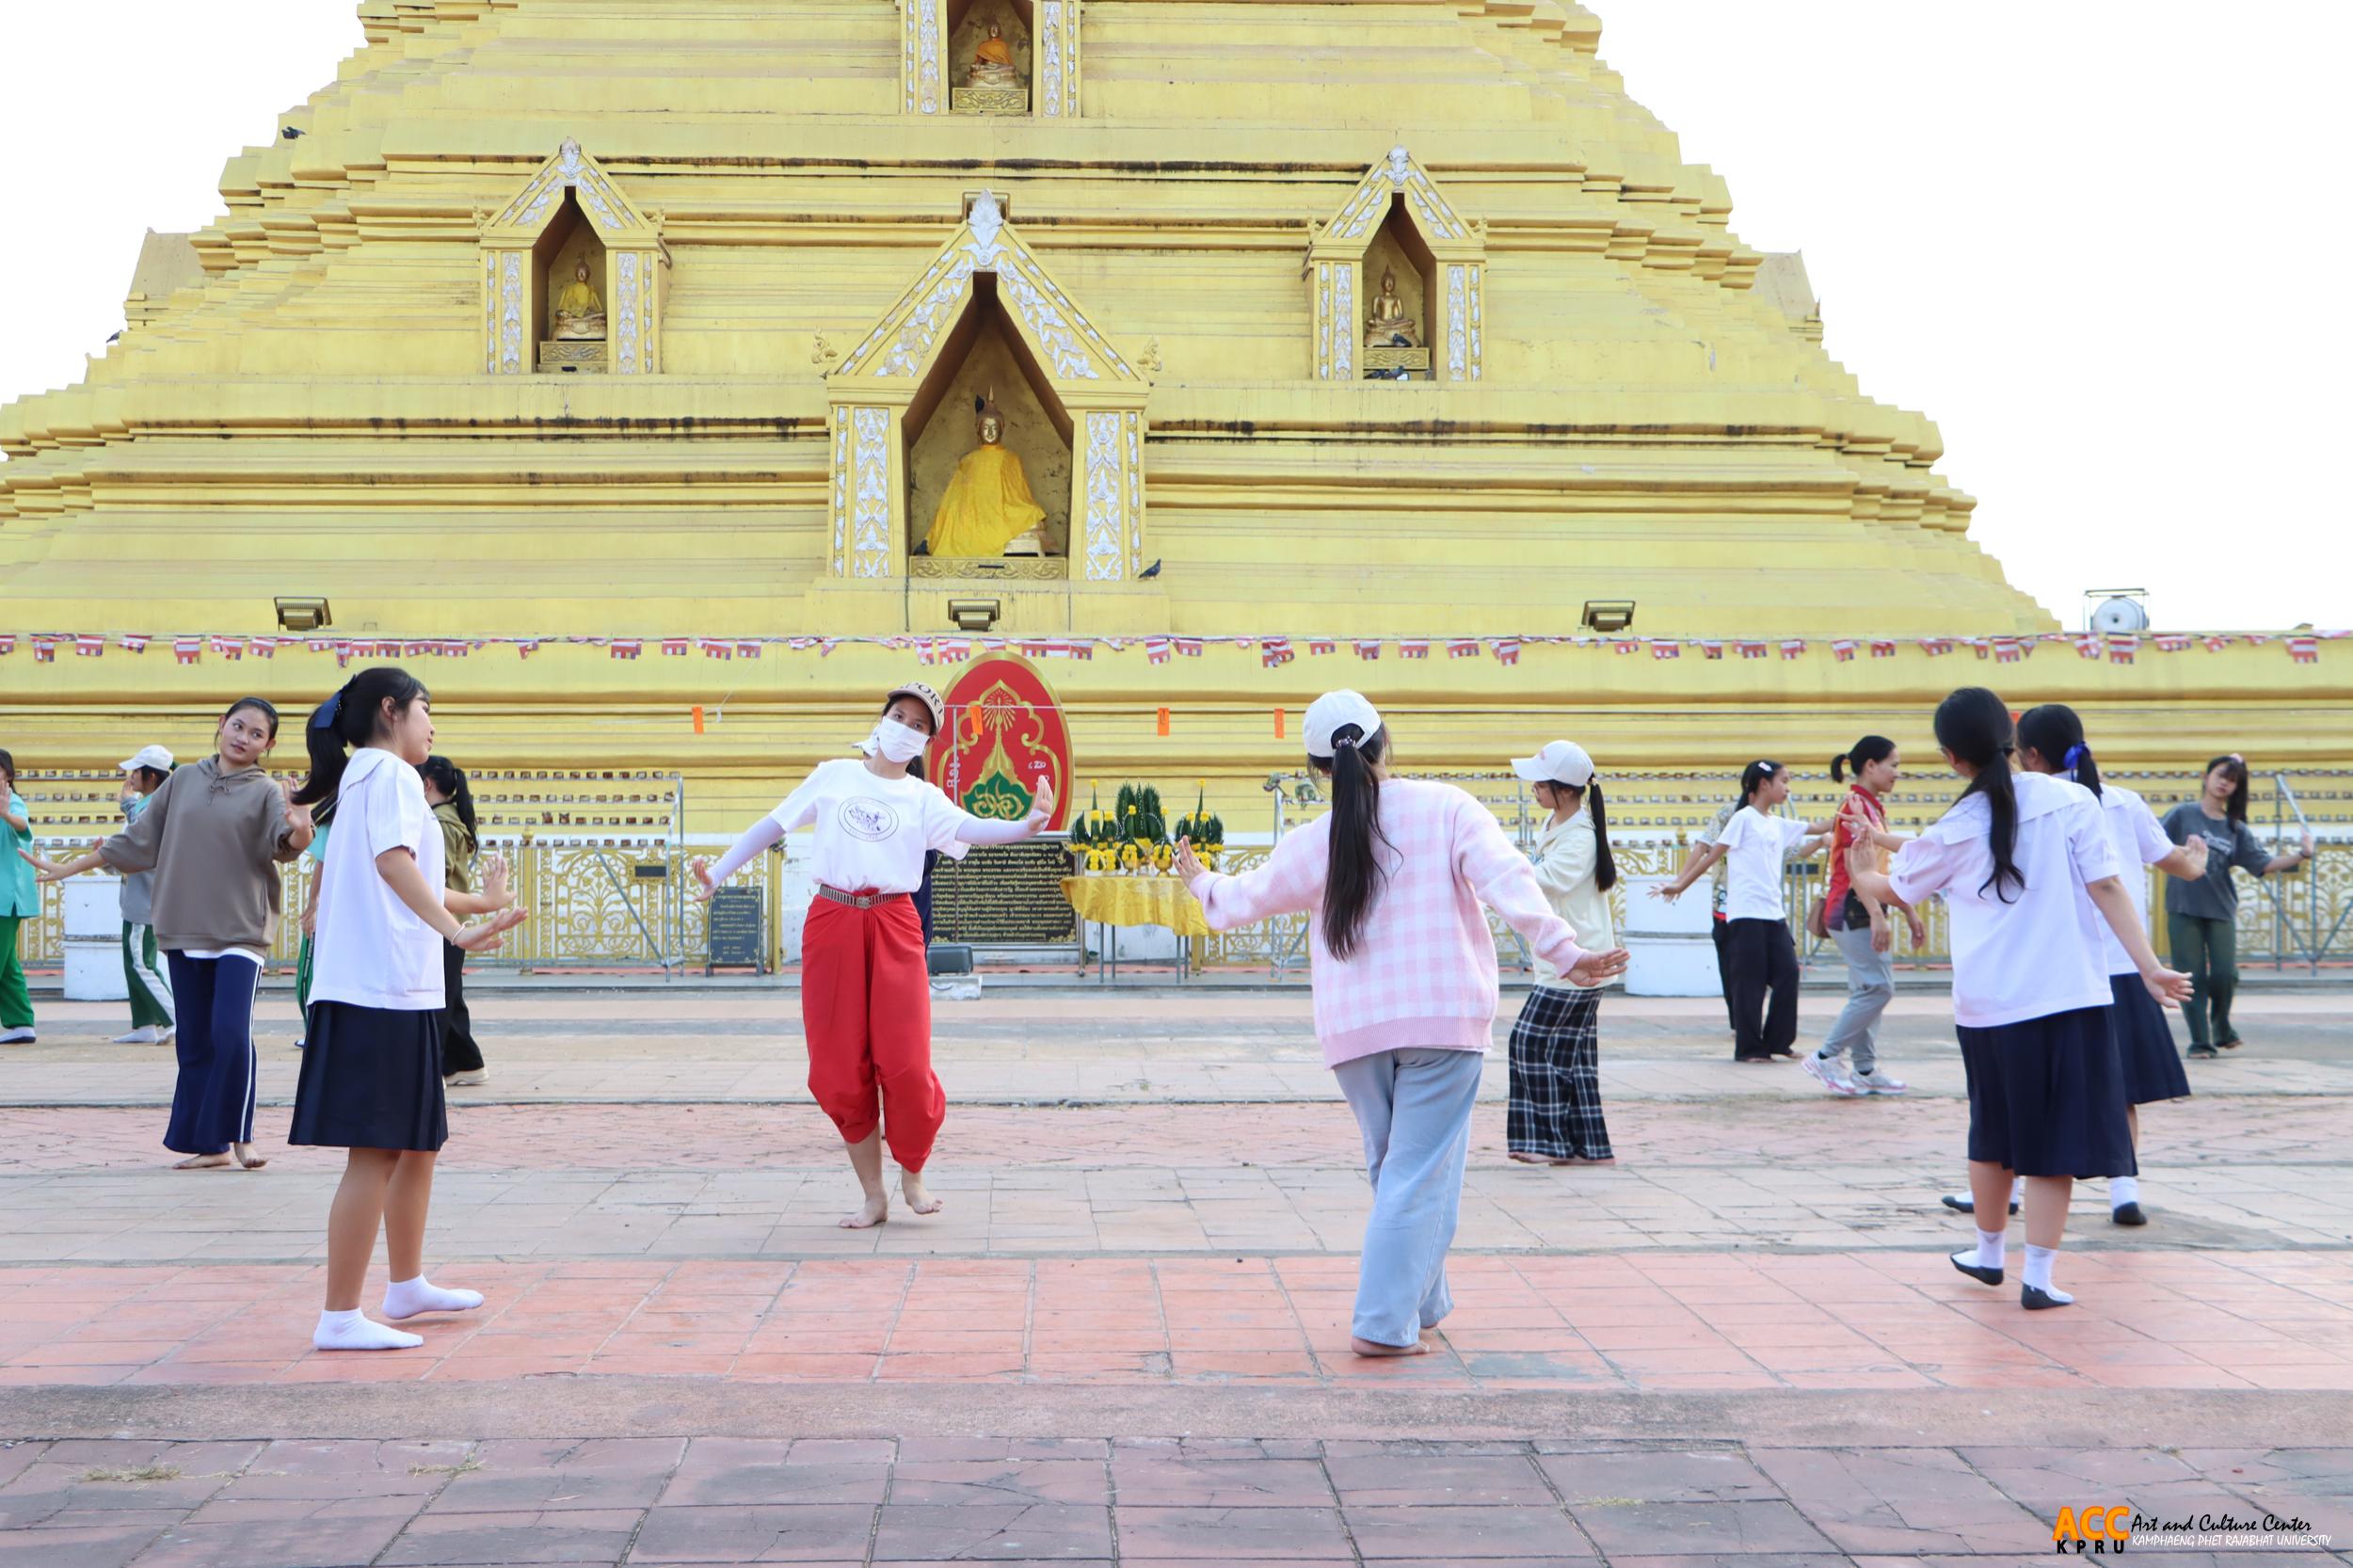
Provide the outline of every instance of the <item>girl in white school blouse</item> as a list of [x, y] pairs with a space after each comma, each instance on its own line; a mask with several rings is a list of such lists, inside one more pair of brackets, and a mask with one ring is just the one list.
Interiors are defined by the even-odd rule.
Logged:
[[1835, 826], [1835, 817], [1809, 823], [1776, 814], [1790, 793], [1786, 769], [1777, 761], [1759, 760], [1747, 765], [1741, 782], [1742, 808], [1734, 815], [1715, 842], [1693, 856], [1677, 877], [1654, 895], [1671, 904], [1720, 860], [1727, 862], [1727, 938], [1723, 948], [1736, 1036], [1735, 1061], [1753, 1064], [1795, 1059], [1792, 1047], [1797, 1037], [1799, 967], [1783, 888], [1784, 860]]
[[1970, 1098], [1969, 1160], [1978, 1243], [1951, 1256], [1956, 1270], [1989, 1286], [2004, 1282], [2007, 1207], [2013, 1173], [2024, 1177], [2027, 1245], [2022, 1304], [2031, 1310], [2071, 1304], [2051, 1279], [2074, 1178], [2129, 1176], [2135, 1171], [2117, 1051], [2107, 1018], [2112, 996], [2102, 955], [2101, 923], [2114, 932], [2151, 994], [2164, 1001], [2188, 995], [2189, 977], [2165, 969], [2152, 951], [2119, 876], [2118, 858], [2095, 798], [2079, 785], [2042, 774], [2013, 775], [2014, 730], [2008, 708], [1990, 689], [1966, 687], [1951, 694], [1935, 712], [1934, 731], [1945, 757], [1968, 787], [1939, 823], [1901, 847], [1886, 875], [1877, 870], [1879, 830], [1861, 820], [1849, 860], [1850, 878], [1863, 896], [1908, 908], [1941, 891], [1950, 913], [1954, 1009]]
[[[497, 875], [484, 893], [457, 893], [444, 888], [444, 837], [427, 807], [418, 766], [430, 757], [434, 731], [428, 692], [398, 667], [376, 667], [359, 674], [315, 712], [305, 731], [312, 770], [296, 805], [334, 803], [336, 823], [319, 886], [311, 1007], [289, 1143], [345, 1148], [347, 1161], [328, 1221], [326, 1295], [312, 1343], [321, 1351], [383, 1351], [416, 1347], [423, 1337], [366, 1318], [359, 1304], [377, 1233], [382, 1231], [391, 1268], [382, 1311], [391, 1321], [479, 1307], [480, 1292], [437, 1287], [424, 1278], [423, 1252], [436, 1159], [448, 1135], [442, 1068], [443, 944], [487, 952], [522, 918]], [[468, 928], [461, 915], [495, 912], [492, 919]]]

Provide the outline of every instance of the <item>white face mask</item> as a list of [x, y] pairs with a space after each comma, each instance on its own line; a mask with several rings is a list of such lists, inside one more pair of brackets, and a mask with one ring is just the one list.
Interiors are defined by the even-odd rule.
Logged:
[[930, 737], [887, 715], [878, 721], [869, 738], [861, 744], [861, 749], [870, 757], [879, 755], [891, 763], [905, 764], [919, 758], [930, 745]]

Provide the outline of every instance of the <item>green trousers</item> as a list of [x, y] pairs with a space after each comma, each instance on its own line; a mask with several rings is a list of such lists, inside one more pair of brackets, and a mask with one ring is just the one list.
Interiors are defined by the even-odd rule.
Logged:
[[122, 953], [133, 1027], [164, 1029], [174, 1025], [173, 1001], [168, 978], [160, 961], [153, 926], [124, 921], [122, 931]]
[[2193, 1046], [2227, 1046], [2240, 1039], [2229, 1018], [2237, 982], [2235, 921], [2172, 913], [2168, 915], [2171, 966], [2191, 976], [2194, 993], [2185, 1009]]
[[25, 922], [24, 916], [0, 916], [0, 1029], [31, 1028], [36, 1022], [18, 951], [20, 929]]

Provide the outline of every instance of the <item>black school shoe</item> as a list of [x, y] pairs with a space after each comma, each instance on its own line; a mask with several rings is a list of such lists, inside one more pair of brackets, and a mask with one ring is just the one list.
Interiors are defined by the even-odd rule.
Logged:
[[2062, 1301], [2031, 1285], [2022, 1285], [2021, 1304], [2025, 1310], [2043, 1310], [2062, 1307], [2073, 1304], [2072, 1301]]
[[2005, 1271], [1999, 1268], [1986, 1268], [1963, 1259], [1961, 1255], [1955, 1254], [1947, 1256], [1958, 1272], [1980, 1283], [1992, 1287], [1997, 1287], [2004, 1282]]
[[2112, 1224], [2128, 1226], [2142, 1226], [2148, 1224], [2147, 1217], [2137, 1201], [2118, 1206], [2112, 1209]]
[[[1940, 1200], [1944, 1206], [1957, 1212], [1973, 1215], [1976, 1211], [1973, 1197], [1963, 1195], [1945, 1194]], [[2020, 1204], [2014, 1201], [2008, 1206], [2009, 1214], [2015, 1217], [2020, 1211]]]

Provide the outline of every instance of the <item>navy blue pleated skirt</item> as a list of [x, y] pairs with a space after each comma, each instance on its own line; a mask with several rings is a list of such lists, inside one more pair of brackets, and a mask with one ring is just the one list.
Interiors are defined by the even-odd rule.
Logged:
[[2137, 1175], [2124, 1112], [2123, 1079], [2107, 1007], [2080, 1009], [1991, 1028], [1956, 1027], [1966, 1070], [1970, 1108], [1967, 1159], [2009, 1166], [2020, 1176], [2088, 1178]]
[[2110, 976], [2114, 1001], [2108, 1012], [2119, 1055], [2126, 1103], [2135, 1106], [2189, 1096], [2192, 1092], [2183, 1060], [2164, 1011], [2136, 973]]
[[368, 1008], [340, 1001], [315, 1001], [311, 1009], [289, 1141], [290, 1144], [435, 1152], [445, 1144], [448, 1133], [442, 1070], [442, 1011]]

